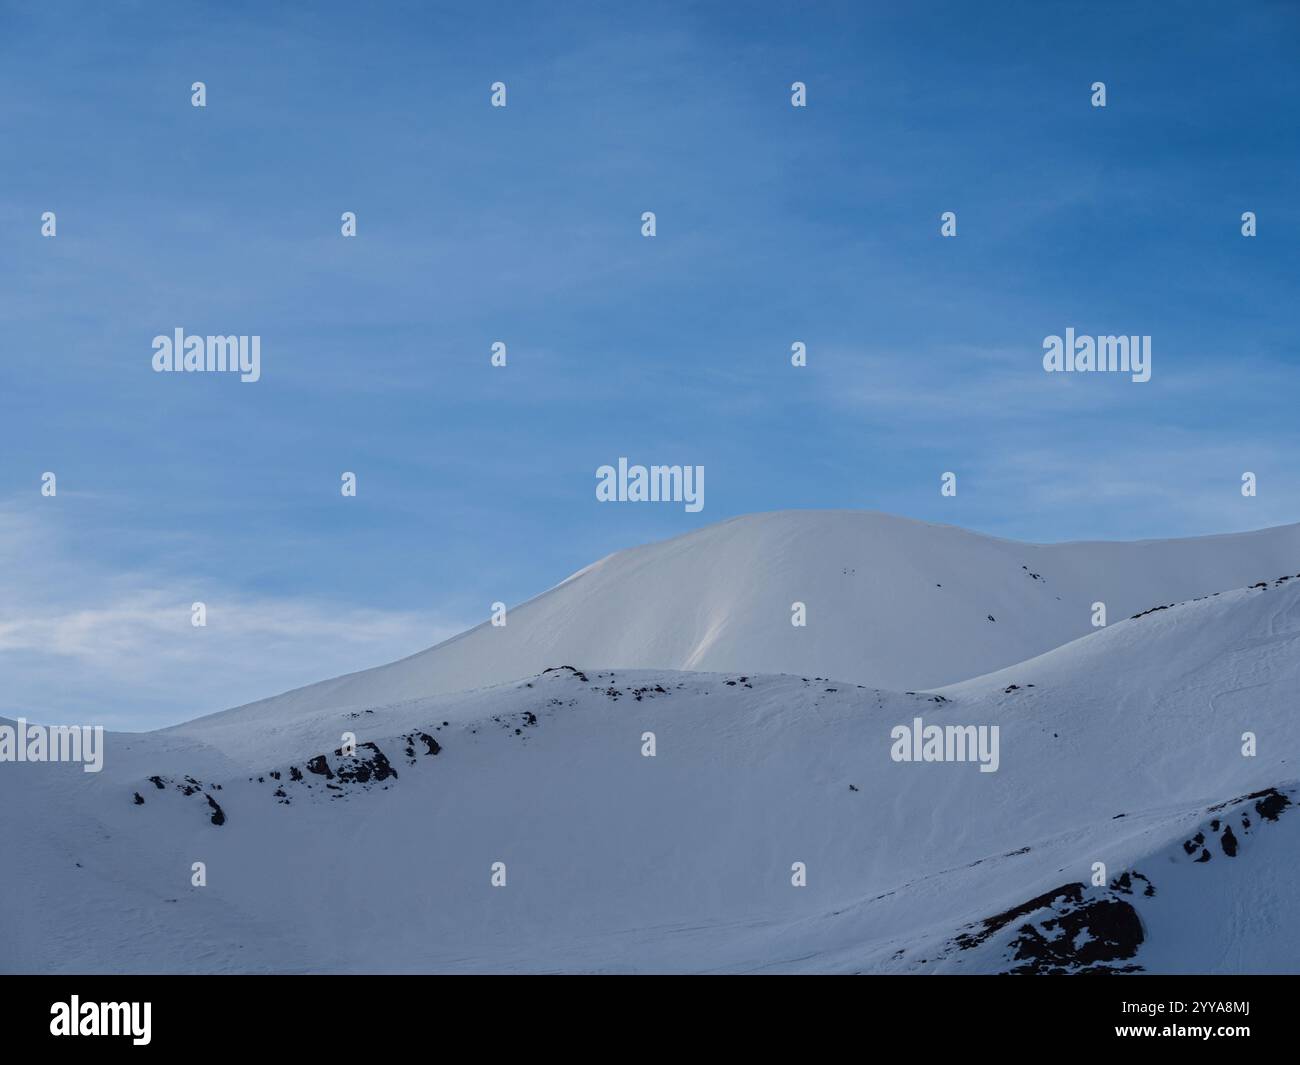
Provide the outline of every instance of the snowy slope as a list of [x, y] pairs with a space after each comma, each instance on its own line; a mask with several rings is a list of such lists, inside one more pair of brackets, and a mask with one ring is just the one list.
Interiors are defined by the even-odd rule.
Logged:
[[[1300, 579], [1222, 593], [1120, 622], [1013, 667], [930, 693], [882, 692], [803, 674], [789, 676], [560, 669], [496, 687], [372, 707], [279, 714], [274, 706], [146, 735], [112, 735], [103, 773], [66, 766], [6, 765], [0, 775], [0, 843], [7, 894], [34, 904], [0, 910], [0, 968], [15, 970], [999, 971], [1138, 967], [1146, 971], [1300, 970], [1298, 854]], [[1000, 726], [1000, 769], [986, 774], [972, 764], [892, 762], [890, 729], [919, 715], [925, 722]], [[336, 754], [344, 731], [356, 733], [359, 758]], [[207, 863], [208, 886], [190, 887], [191, 862]], [[807, 863], [807, 887], [791, 886], [791, 863]], [[1258, 736], [1257, 756], [1241, 756], [1242, 732]], [[507, 886], [490, 885], [491, 863], [506, 864]], [[1088, 883], [1096, 861], [1106, 863], [1106, 888]], [[656, 734], [657, 756], [641, 756], [645, 731]]]
[[[397, 663], [330, 680], [226, 713], [230, 724], [271, 711], [283, 719], [327, 707], [370, 706], [519, 679], [564, 661], [587, 667], [816, 674], [884, 688], [916, 690], [963, 680], [1031, 657], [1091, 632], [1092, 603], [1105, 602], [1111, 623], [1140, 611], [1300, 569], [1300, 524], [1228, 536], [1160, 541], [1031, 545], [872, 512], [784, 511], [732, 519], [671, 540], [618, 552], [574, 575], [542, 595], [510, 611], [504, 628], [487, 624]], [[807, 627], [791, 626], [791, 603], [806, 603]]]

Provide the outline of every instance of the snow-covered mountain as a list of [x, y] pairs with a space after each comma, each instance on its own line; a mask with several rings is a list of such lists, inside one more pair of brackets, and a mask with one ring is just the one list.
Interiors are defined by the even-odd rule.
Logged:
[[[0, 766], [0, 840], [6, 890], [32, 905], [0, 909], [0, 969], [23, 971], [959, 971], [1299, 971], [1300, 716], [1294, 706], [1300, 659], [1300, 561], [1280, 564], [1296, 531], [1134, 545], [1029, 547], [872, 515], [768, 515], [610, 558], [511, 615], [506, 630], [480, 630], [406, 662], [393, 690], [405, 697], [415, 668], [511, 631], [531, 608], [619, 647], [622, 635], [590, 628], [589, 610], [640, 633], [639, 594], [651, 616], [694, 630], [713, 588], [731, 590], [708, 652], [742, 655], [731, 629], [754, 632], [753, 667], [706, 672], [612, 668], [585, 651], [520, 678], [467, 691], [356, 703], [327, 685], [151, 734], [110, 734], [101, 774], [66, 765]], [[790, 598], [822, 611], [888, 628], [884, 605], [856, 605], [825, 569], [832, 562], [843, 581], [892, 588], [911, 640], [889, 631], [905, 667], [951, 676], [950, 658], [1001, 652], [962, 642], [980, 627], [918, 600], [929, 577], [957, 602], [1009, 620], [1039, 610], [1040, 628], [1082, 617], [1059, 647], [937, 690], [885, 691], [814, 670], [771, 673], [785, 631], [763, 636], [759, 604], [771, 604], [787, 630]], [[897, 728], [921, 725], [997, 727], [996, 772], [975, 761], [898, 761]], [[802, 545], [805, 532], [847, 526], [880, 533], [861, 561]], [[756, 552], [738, 588], [721, 581], [742, 539]], [[837, 627], [823, 634], [839, 654], [873, 643]], [[688, 633], [658, 633], [655, 655], [685, 649]], [[1113, 623], [1094, 631], [1087, 607], [1106, 600]], [[1245, 570], [1251, 579], [1218, 590], [1206, 584]], [[207, 886], [191, 887], [192, 863], [205, 863]], [[1189, 584], [1200, 598], [1170, 605]], [[1016, 626], [1021, 641], [1048, 638]]]
[[[1027, 544], [868, 511], [782, 511], [735, 518], [670, 540], [618, 552], [576, 573], [542, 595], [509, 611], [505, 626], [483, 625], [402, 661], [304, 687], [245, 708], [255, 720], [270, 712], [282, 719], [326, 707], [371, 706], [528, 677], [560, 662], [598, 668], [784, 672], [827, 676], [889, 689], [915, 690], [956, 682], [1030, 658], [1092, 631], [1093, 603], [1103, 602], [1111, 623], [1148, 608], [1248, 584], [1300, 568], [1300, 524], [1232, 535], [1158, 541]], [[805, 604], [807, 626], [792, 626], [792, 603]], [[225, 714], [242, 721], [244, 708]]]

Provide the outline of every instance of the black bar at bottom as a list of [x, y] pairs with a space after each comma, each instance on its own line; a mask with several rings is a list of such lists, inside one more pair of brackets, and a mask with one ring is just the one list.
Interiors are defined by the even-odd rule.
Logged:
[[563, 1042], [576, 1050], [683, 1046], [682, 1040], [724, 1041], [732, 1051], [752, 1043], [768, 1051], [786, 1041], [815, 1054], [829, 1036], [853, 1037], [864, 1052], [886, 1038], [923, 1048], [975, 1049], [1018, 1044], [1024, 1050], [1111, 1048], [1128, 1044], [1243, 1044], [1252, 1049], [1294, 1046], [1300, 977], [1139, 976], [1135, 977], [750, 977], [549, 977], [341, 976], [34, 976], [0, 978], [0, 1047], [43, 1053], [71, 1049], [93, 1053], [112, 1043], [129, 1052], [307, 1051], [375, 1054], [386, 1043], [394, 1053], [404, 1043], [450, 1051], [455, 1040], [472, 1035], [490, 1053], [516, 1044], [532, 1052]]

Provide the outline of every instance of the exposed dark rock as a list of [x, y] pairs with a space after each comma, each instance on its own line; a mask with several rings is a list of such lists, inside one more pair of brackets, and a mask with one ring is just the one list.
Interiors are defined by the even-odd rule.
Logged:
[[1136, 886], [1134, 881], [1139, 880], [1143, 881], [1145, 885], [1143, 892], [1144, 897], [1151, 897], [1156, 894], [1154, 886], [1146, 876], [1135, 870], [1131, 872], [1125, 871], [1110, 884], [1110, 890], [1123, 894], [1131, 894]]
[[[1134, 958], [1144, 938], [1140, 920], [1131, 903], [1109, 897], [1087, 897], [1083, 883], [1066, 884], [1001, 913], [985, 919], [978, 928], [958, 935], [953, 942], [960, 950], [970, 950], [1013, 922], [1024, 920], [1010, 944], [1012, 965], [1007, 971], [1013, 974], [1066, 973], [1102, 973], [1140, 971], [1140, 966], [1117, 966], [1112, 963]], [[1032, 918], [1042, 911], [1048, 911], [1038, 921]], [[1131, 886], [1133, 878], [1120, 879]]]
[[[343, 783], [357, 783], [364, 784], [372, 780], [378, 782], [398, 776], [397, 771], [392, 767], [384, 753], [372, 742], [368, 741], [357, 746], [357, 753], [340, 764], [336, 772], [337, 779]], [[335, 753], [342, 757], [341, 751]]]
[[567, 670], [576, 678], [584, 683], [588, 683], [588, 677], [581, 671], [572, 666], [567, 665], [558, 667], [549, 667], [543, 671], [543, 675], [553, 672], [558, 672], [563, 670]]
[[1026, 916], [1038, 910], [1051, 906], [1054, 901], [1079, 903], [1083, 896], [1083, 885], [1079, 883], [1070, 883], [1056, 888], [1008, 910], [984, 919], [978, 931], [961, 933], [953, 940], [959, 948], [965, 950], [975, 947], [1012, 921]]
[[1153, 607], [1131, 616], [1130, 620], [1134, 620], [1155, 612], [1169, 609], [1176, 604], [1170, 604], [1168, 605], [1162, 605]]
[[[1133, 958], [1144, 939], [1141, 922], [1133, 906], [1122, 900], [1102, 898], [1089, 901], [1042, 922], [1040, 928], [1029, 922], [1020, 928], [1018, 937], [1012, 941], [1014, 961], [1022, 963], [1009, 971], [1014, 974], [1098, 972], [1110, 971], [1110, 966], [1103, 964]], [[1121, 971], [1133, 971], [1133, 966]]]
[[1246, 796], [1249, 799], [1256, 799], [1255, 808], [1258, 814], [1266, 821], [1276, 821], [1282, 810], [1291, 805], [1291, 800], [1285, 795], [1275, 789], [1269, 789]]
[[333, 779], [334, 775], [323, 753], [314, 757], [306, 763], [306, 769], [310, 772], [317, 775], [322, 775], [331, 780]]

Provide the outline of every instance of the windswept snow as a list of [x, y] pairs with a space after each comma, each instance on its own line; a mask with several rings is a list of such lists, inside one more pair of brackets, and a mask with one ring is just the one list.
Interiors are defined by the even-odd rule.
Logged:
[[[482, 625], [431, 649], [394, 663], [309, 686], [223, 714], [229, 724], [272, 715], [281, 721], [326, 707], [369, 706], [490, 685], [529, 676], [560, 662], [600, 668], [779, 672], [826, 676], [888, 689], [915, 690], [953, 683], [1025, 660], [1092, 632], [1093, 603], [1104, 602], [1110, 623], [1150, 608], [1232, 588], [1300, 569], [1300, 524], [1235, 535], [1160, 541], [1031, 545], [872, 512], [784, 511], [735, 518], [674, 539], [618, 552], [568, 578], [555, 588], [509, 612], [506, 626]], [[806, 604], [807, 627], [790, 624], [795, 601]]]
[[[151, 734], [109, 734], [102, 774], [64, 765], [6, 765], [0, 773], [0, 845], [9, 897], [31, 901], [0, 916], [0, 967], [8, 970], [327, 971], [1296, 971], [1300, 938], [1297, 674], [1300, 670], [1300, 580], [1288, 576], [1179, 603], [1171, 590], [1239, 566], [1263, 577], [1234, 537], [1184, 542], [1140, 567], [1147, 545], [1076, 545], [1036, 550], [926, 525], [913, 531], [985, 552], [1057, 551], [1027, 564], [1051, 586], [1072, 581], [1081, 600], [1086, 566], [1108, 557], [1148, 582], [1139, 593], [1114, 591], [1111, 623], [1046, 653], [939, 690], [880, 691], [825, 672], [694, 672], [593, 667], [591, 655], [488, 688], [365, 705], [274, 701]], [[999, 770], [983, 774], [974, 762], [894, 762], [891, 730], [919, 718], [926, 724], [998, 726]], [[637, 571], [682, 561], [644, 549], [611, 559], [626, 587], [658, 584]], [[759, 568], [732, 595], [779, 605], [794, 593], [763, 590], [771, 576]], [[969, 607], [1004, 619], [1040, 590], [1029, 576], [1015, 597]], [[805, 527], [772, 515], [764, 557], [791, 559], [819, 551], [777, 551], [779, 536]], [[939, 676], [949, 647], [931, 630], [923, 642]], [[657, 547], [687, 558], [697, 549], [689, 536]], [[992, 575], [969, 571], [970, 588], [996, 588]], [[193, 862], [206, 863], [207, 887], [191, 887]], [[1281, 529], [1255, 541], [1283, 552]], [[960, 587], [966, 564], [936, 579]], [[806, 867], [807, 887], [792, 886], [794, 864]], [[492, 886], [493, 863], [503, 863], [506, 885]], [[1258, 753], [1243, 756], [1243, 733], [1254, 735]], [[349, 731], [360, 745], [352, 756], [341, 747]]]

